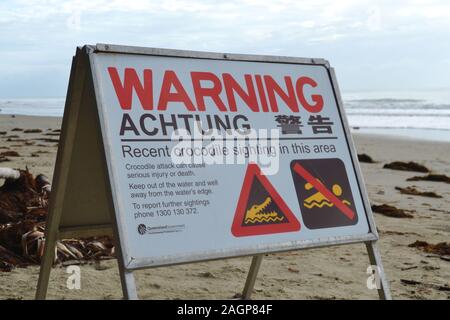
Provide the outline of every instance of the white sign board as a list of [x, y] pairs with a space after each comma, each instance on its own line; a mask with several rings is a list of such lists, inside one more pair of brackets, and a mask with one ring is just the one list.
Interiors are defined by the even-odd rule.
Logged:
[[50, 203], [46, 234], [46, 245], [36, 297], [45, 298], [57, 237], [99, 234], [112, 229], [116, 242], [124, 297], [137, 297], [132, 274], [133, 269], [249, 255], [255, 255], [242, 297], [250, 296], [263, 253], [359, 242], [365, 242], [371, 263], [379, 267], [382, 285], [378, 290], [380, 297], [390, 298], [375, 242], [378, 237], [340, 98], [334, 71], [325, 60], [283, 57], [225, 54], [105, 45], [99, 44], [78, 49], [72, 68], [53, 184], [55, 188]]
[[[341, 110], [338, 104], [327, 64], [272, 63], [125, 54], [97, 53], [92, 61], [97, 83], [100, 112], [113, 186], [113, 194], [126, 267], [132, 268], [217, 257], [223, 257], [294, 248], [303, 242], [319, 243], [332, 239], [367, 235], [370, 231], [362, 193], [359, 185]], [[199, 126], [203, 131], [214, 129], [216, 140], [200, 135]], [[177, 131], [185, 134], [182, 143], [176, 137]], [[241, 130], [235, 135], [225, 135], [231, 130]]]

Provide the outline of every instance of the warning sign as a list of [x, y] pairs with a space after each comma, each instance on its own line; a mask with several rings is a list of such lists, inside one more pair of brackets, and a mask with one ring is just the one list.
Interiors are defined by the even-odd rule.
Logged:
[[[110, 184], [112, 204], [104, 204], [105, 217], [109, 217], [109, 206], [114, 208], [118, 237], [122, 243], [124, 267], [129, 270], [191, 261], [229, 257], [320, 245], [327, 241], [335, 243], [372, 238], [370, 224], [366, 216], [367, 205], [361, 192], [355, 159], [333, 80], [332, 69], [325, 60], [290, 58], [282, 63], [280, 58], [230, 56], [173, 52], [162, 55], [160, 50], [137, 54], [119, 51], [117, 47], [101, 46], [90, 54], [93, 82], [92, 106], [88, 105], [79, 117], [82, 126], [94, 118], [96, 127], [90, 131], [78, 129], [86, 135], [85, 140], [76, 139], [75, 149], [84, 148], [97, 134], [102, 140], [98, 143], [105, 158], [107, 175], [105, 184]], [[65, 227], [79, 227], [92, 220], [90, 208], [76, 211], [77, 206], [88, 202], [74, 200], [63, 209], [66, 214], [70, 213], [71, 220], [62, 219]], [[92, 156], [92, 151], [83, 149], [79, 157], [85, 160]], [[86, 219], [78, 222], [79, 212], [86, 212]], [[78, 171], [71, 176], [71, 182], [80, 177]], [[104, 219], [98, 218], [99, 225], [104, 225]], [[67, 194], [77, 195], [75, 188]], [[93, 194], [91, 203], [98, 199]]]
[[291, 162], [291, 169], [298, 200], [304, 222], [307, 227], [311, 229], [325, 228], [352, 225], [357, 223], [357, 217], [353, 199], [344, 164], [340, 159], [315, 159], [313, 160], [295, 160]]
[[[46, 234], [46, 248], [37, 297], [44, 297], [57, 236], [90, 236], [112, 231], [116, 244], [122, 282], [129, 298], [136, 289], [130, 271], [143, 268], [250, 255], [257, 255], [322, 246], [375, 241], [377, 236], [340, 97], [333, 68], [323, 59], [242, 55], [128, 47], [99, 44], [78, 49], [73, 62], [54, 180]], [[370, 258], [376, 261], [377, 254], [373, 248]], [[252, 292], [252, 275], [246, 290]], [[256, 261], [252, 266], [253, 274], [259, 265]]]
[[296, 231], [300, 230], [300, 223], [270, 182], [261, 172], [260, 168], [255, 164], [249, 164], [246, 173], [244, 180], [231, 231], [235, 237], [258, 235]]

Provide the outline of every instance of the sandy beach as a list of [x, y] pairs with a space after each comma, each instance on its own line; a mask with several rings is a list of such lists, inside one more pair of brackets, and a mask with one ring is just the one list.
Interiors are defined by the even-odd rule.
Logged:
[[[365, 153], [374, 159], [375, 163], [360, 163], [372, 205], [386, 204], [410, 211], [412, 218], [396, 218], [374, 213], [375, 219], [380, 235], [379, 247], [394, 299], [450, 299], [450, 257], [431, 253], [409, 245], [419, 240], [432, 244], [450, 241], [450, 184], [444, 182], [422, 181], [406, 181], [411, 177], [424, 175], [423, 173], [385, 169], [384, 164], [394, 161], [414, 161], [429, 168], [433, 173], [450, 175], [450, 143], [426, 141], [360, 133], [356, 131], [354, 138], [359, 155]], [[253, 295], [253, 299], [377, 299], [377, 292], [366, 288], [368, 260], [364, 244], [316, 249], [269, 255], [263, 261]], [[141, 299], [231, 299], [242, 291], [251, 257], [136, 271], [136, 276], [139, 295]], [[6, 156], [0, 167], [27, 168], [35, 175], [42, 173], [51, 178], [56, 157], [58, 134], [61, 122], [61, 118], [2, 115], [0, 119], [0, 153], [7, 151], [16, 151], [19, 156]], [[59, 264], [52, 270], [48, 297], [54, 299], [120, 299], [122, 295], [116, 260], [83, 263], [81, 267], [81, 290], [70, 290], [66, 288], [67, 275], [65, 266]], [[16, 268], [9, 272], [0, 272], [0, 299], [33, 299], [39, 271], [38, 265], [25, 268]], [[395, 187], [413, 187], [424, 192], [434, 192], [442, 198], [402, 194]]]

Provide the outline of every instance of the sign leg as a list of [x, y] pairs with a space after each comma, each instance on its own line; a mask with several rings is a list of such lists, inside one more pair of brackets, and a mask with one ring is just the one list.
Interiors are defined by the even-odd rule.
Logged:
[[123, 269], [120, 265], [121, 264], [119, 261], [119, 270], [122, 289], [124, 299], [129, 300], [138, 300], [137, 289], [136, 290], [135, 279], [132, 271], [128, 271]]
[[380, 299], [385, 300], [390, 300], [392, 299], [390, 291], [389, 286], [384, 270], [382, 263], [381, 258], [376, 241], [370, 241], [365, 243], [368, 252], [369, 258], [371, 265], [377, 266], [380, 286], [377, 288], [378, 294]]
[[57, 157], [54, 173], [45, 232], [45, 243], [44, 254], [42, 260], [36, 293], [35, 295], [36, 299], [46, 299], [49, 278], [55, 254], [55, 248], [56, 242], [59, 236], [59, 227], [63, 208], [64, 198], [71, 161], [73, 148], [73, 144], [77, 127], [79, 106], [81, 102], [87, 70], [86, 69], [85, 60], [81, 56], [80, 50], [77, 50], [76, 56], [72, 59], [72, 65], [62, 125], [61, 138], [61, 143], [58, 148]]
[[118, 265], [121, 284], [123, 296], [123, 299], [128, 300], [138, 300], [137, 290], [134, 276], [133, 272], [129, 270], [125, 267], [123, 256], [123, 252], [121, 246], [117, 229], [117, 223], [114, 227], [115, 232], [114, 239], [116, 251]]
[[39, 276], [35, 298], [39, 300], [46, 299], [47, 292], [50, 274], [55, 254], [56, 236], [56, 232], [48, 232], [47, 237], [45, 243], [44, 253], [41, 264]]
[[249, 271], [243, 291], [242, 295], [242, 299], [245, 300], [249, 300], [251, 296], [257, 276], [259, 270], [262, 262], [263, 256], [264, 255], [255, 255], [257, 256], [253, 256], [251, 264]]

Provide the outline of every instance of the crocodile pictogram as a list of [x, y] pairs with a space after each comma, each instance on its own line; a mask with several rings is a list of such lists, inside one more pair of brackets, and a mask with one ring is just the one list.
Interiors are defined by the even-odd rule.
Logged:
[[300, 223], [294, 214], [269, 180], [261, 171], [258, 165], [254, 163], [249, 163], [246, 170], [231, 228], [231, 232], [235, 237], [258, 236], [288, 232], [298, 232], [301, 228]]
[[244, 220], [244, 224], [265, 223], [276, 222], [280, 222], [284, 220], [284, 216], [279, 216], [275, 211], [263, 212], [272, 202], [271, 197], [267, 197], [260, 205], [256, 204], [246, 211], [245, 219]]

